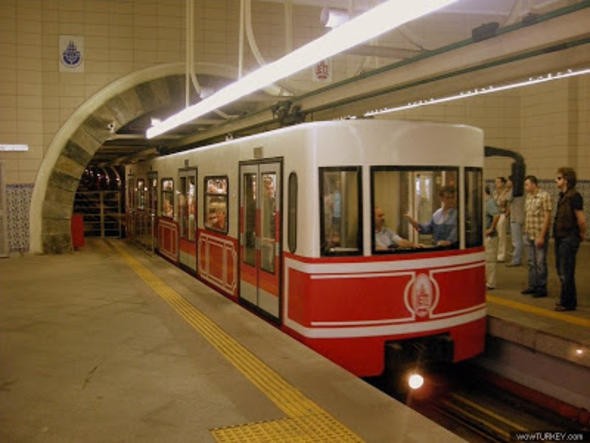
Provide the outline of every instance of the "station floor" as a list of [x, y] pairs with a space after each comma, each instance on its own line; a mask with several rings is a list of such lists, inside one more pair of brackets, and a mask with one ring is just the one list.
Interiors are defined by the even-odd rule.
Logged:
[[[563, 359], [590, 369], [590, 280], [588, 263], [590, 262], [590, 243], [583, 242], [577, 256], [576, 279], [578, 306], [575, 311], [558, 312], [553, 309], [559, 300], [560, 284], [555, 268], [553, 250], [553, 244], [550, 245], [548, 260], [548, 296], [541, 298], [534, 298], [529, 295], [524, 295], [519, 292], [527, 287], [527, 264], [519, 267], [508, 267], [503, 263], [497, 263], [497, 288], [487, 293], [488, 309], [488, 333], [493, 336], [510, 340], [544, 353]], [[590, 387], [590, 378], [587, 383]]]
[[0, 260], [0, 442], [241, 442], [258, 441], [281, 442], [344, 442], [348, 441], [385, 442], [453, 442], [461, 439], [330, 362], [223, 297], [165, 261], [119, 241], [88, 240], [81, 250], [65, 255], [19, 255]]
[[560, 414], [566, 411], [569, 418], [580, 417], [581, 422], [587, 423], [590, 409], [590, 278], [588, 274], [590, 258], [590, 243], [584, 242], [578, 251], [576, 276], [578, 304], [576, 311], [556, 312], [553, 307], [559, 300], [560, 285], [555, 269], [553, 243], [550, 244], [548, 259], [548, 297], [534, 298], [519, 292], [527, 286], [527, 266], [509, 267], [502, 263], [497, 264], [497, 288], [487, 293], [488, 320], [487, 325], [488, 338], [485, 353], [474, 360], [476, 364], [516, 383], [511, 389], [519, 395], [531, 399]]

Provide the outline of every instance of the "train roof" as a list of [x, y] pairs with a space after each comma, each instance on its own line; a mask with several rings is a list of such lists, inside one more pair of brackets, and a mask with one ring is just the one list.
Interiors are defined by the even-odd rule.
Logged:
[[442, 122], [418, 120], [409, 120], [361, 119], [352, 119], [348, 120], [335, 120], [307, 122], [296, 125], [280, 128], [243, 137], [227, 140], [209, 145], [197, 146], [175, 153], [164, 156], [167, 157], [181, 155], [191, 150], [204, 150], [224, 146], [229, 146], [247, 141], [251, 142], [293, 132], [317, 131], [322, 128], [330, 129], [345, 128], [366, 129], [371, 131], [377, 128], [388, 129], [392, 130], [399, 129], [407, 129], [411, 128], [424, 130], [428, 128], [452, 128], [483, 133], [481, 129], [476, 127], [464, 124], [454, 124]]

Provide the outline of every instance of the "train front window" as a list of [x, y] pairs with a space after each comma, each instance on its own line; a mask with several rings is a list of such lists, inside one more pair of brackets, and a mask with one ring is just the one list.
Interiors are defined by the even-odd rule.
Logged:
[[458, 229], [457, 186], [458, 168], [373, 167], [371, 170], [373, 211], [372, 216], [372, 253], [384, 253], [438, 247], [458, 247]]
[[342, 168], [320, 168], [321, 242], [321, 255], [358, 255], [362, 252], [361, 199], [361, 167], [344, 167]]

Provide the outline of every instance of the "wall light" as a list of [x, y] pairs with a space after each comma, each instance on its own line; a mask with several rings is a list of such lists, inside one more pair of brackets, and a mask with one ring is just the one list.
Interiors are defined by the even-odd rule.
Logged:
[[476, 88], [471, 90], [463, 91], [454, 95], [444, 97], [424, 99], [408, 103], [408, 104], [395, 107], [391, 107], [370, 111], [364, 114], [365, 117], [373, 116], [402, 111], [430, 105], [439, 104], [481, 95], [494, 93], [524, 87], [547, 82], [566, 78], [590, 74], [590, 67], [577, 70], [568, 69], [564, 72], [550, 73], [529, 78], [523, 81], [497, 86], [492, 85], [481, 88]]
[[402, 2], [394, 0], [388, 0], [332, 30], [323, 36], [293, 51], [285, 56], [254, 71], [197, 103], [186, 108], [147, 130], [146, 134], [147, 138], [152, 138], [162, 134], [178, 126], [191, 121], [236, 100], [297, 72], [318, 62], [378, 36], [403, 24], [455, 2], [457, 0], [427, 0], [408, 2]]

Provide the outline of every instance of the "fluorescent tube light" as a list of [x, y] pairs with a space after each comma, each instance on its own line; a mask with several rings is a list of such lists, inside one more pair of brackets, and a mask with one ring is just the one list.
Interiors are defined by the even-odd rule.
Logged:
[[30, 147], [26, 144], [0, 144], [0, 151], [17, 151], [21, 152], [28, 151]]
[[338, 27], [319, 38], [293, 51], [285, 56], [254, 71], [197, 103], [184, 109], [147, 130], [146, 134], [147, 138], [152, 138], [162, 134], [180, 125], [191, 121], [225, 105], [297, 72], [318, 62], [378, 36], [403, 24], [455, 2], [457, 0], [417, 0], [410, 2], [395, 0], [388, 0]]
[[430, 105], [439, 104], [467, 98], [482, 95], [504, 91], [538, 84], [561, 79], [590, 74], [590, 68], [575, 70], [569, 69], [564, 72], [550, 73], [542, 75], [531, 77], [526, 80], [508, 84], [496, 86], [492, 85], [461, 92], [457, 94], [443, 97], [418, 100], [401, 106], [391, 107], [370, 111], [364, 114], [365, 117], [373, 116], [402, 111]]

